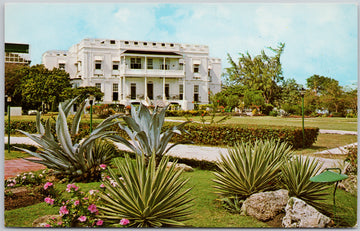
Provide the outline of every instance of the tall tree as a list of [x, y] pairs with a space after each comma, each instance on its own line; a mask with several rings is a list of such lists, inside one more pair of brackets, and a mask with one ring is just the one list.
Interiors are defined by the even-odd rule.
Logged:
[[257, 90], [261, 91], [266, 104], [273, 104], [276, 99], [279, 95], [281, 91], [281, 87], [279, 85], [283, 80], [282, 69], [280, 59], [282, 53], [283, 53], [285, 45], [284, 43], [279, 43], [278, 47], [274, 48], [268, 47], [271, 51], [275, 52], [275, 56], [269, 56], [265, 54], [264, 50], [262, 50], [260, 55], [258, 55], [253, 58], [249, 53], [244, 54], [240, 54], [237, 64], [228, 53], [228, 60], [232, 67], [226, 69], [225, 75], [227, 76], [229, 82], [237, 84], [241, 84], [247, 87], [252, 90]]
[[315, 92], [316, 96], [318, 94], [322, 94], [326, 88], [326, 86], [332, 82], [337, 81], [333, 79], [328, 77], [316, 75], [316, 74], [306, 79], [306, 84], [308, 88]]
[[27, 69], [29, 69], [29, 67], [25, 65], [12, 63], [5, 63], [5, 94], [12, 97], [12, 105], [19, 106], [21, 106], [22, 99], [21, 90], [20, 86], [22, 81], [23, 76], [23, 72]]
[[291, 78], [284, 81], [282, 85], [281, 99], [279, 100], [282, 105], [285, 104], [290, 104], [294, 105], [299, 103], [301, 99], [300, 90], [302, 89], [302, 85], [297, 83], [295, 79]]
[[91, 95], [93, 95], [95, 98], [100, 100], [104, 95], [104, 94], [100, 89], [96, 87], [86, 86], [87, 87], [69, 88], [64, 89], [64, 90], [61, 95], [64, 99], [71, 99], [77, 96], [79, 96], [78, 102], [82, 102], [83, 101]]
[[[43, 65], [36, 65], [31, 67], [25, 71], [21, 85], [22, 92], [22, 96], [23, 104], [25, 103], [33, 108], [39, 108], [43, 103], [49, 107], [56, 105], [65, 99], [62, 96], [63, 90], [71, 86], [70, 81], [69, 74], [64, 71], [57, 68], [50, 70], [46, 69]], [[52, 108], [56, 110], [56, 107], [52, 107]]]

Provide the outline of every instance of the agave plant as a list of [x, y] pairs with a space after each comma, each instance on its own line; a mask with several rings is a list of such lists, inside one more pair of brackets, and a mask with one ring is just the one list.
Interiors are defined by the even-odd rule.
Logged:
[[177, 126], [174, 126], [168, 129], [164, 132], [161, 132], [164, 122], [167, 106], [160, 110], [157, 106], [151, 114], [150, 110], [142, 104], [137, 109], [131, 106], [131, 117], [122, 117], [126, 124], [122, 125], [119, 123], [120, 128], [126, 132], [131, 139], [132, 143], [120, 136], [114, 135], [108, 136], [113, 140], [124, 144], [137, 154], [140, 155], [144, 155], [147, 159], [154, 154], [158, 163], [160, 160], [170, 149], [179, 144], [192, 143], [191, 141], [181, 141], [174, 144], [167, 148], [167, 146], [171, 138], [176, 134], [182, 135], [182, 132], [189, 133], [183, 128], [185, 124], [189, 123], [189, 121], [183, 123]]
[[82, 113], [85, 105], [85, 100], [80, 106], [74, 117], [70, 131], [68, 130], [67, 117], [73, 104], [77, 99], [77, 98], [59, 104], [59, 113], [56, 122], [56, 139], [51, 132], [50, 119], [47, 120], [45, 126], [40, 122], [40, 113], [37, 114], [36, 121], [37, 130], [38, 134], [30, 134], [24, 131], [19, 131], [37, 143], [40, 147], [40, 152], [34, 152], [21, 148], [17, 148], [28, 153], [33, 156], [40, 158], [40, 160], [36, 159], [25, 159], [33, 162], [42, 164], [50, 168], [55, 170], [55, 173], [64, 175], [70, 178], [79, 181], [85, 181], [100, 177], [99, 176], [99, 171], [96, 171], [100, 164], [107, 164], [102, 161], [109, 161], [109, 158], [103, 156], [95, 151], [99, 149], [93, 149], [94, 143], [97, 139], [107, 137], [115, 132], [109, 131], [103, 131], [107, 128], [119, 122], [112, 120], [118, 116], [116, 115], [108, 118], [98, 125], [88, 137], [86, 137], [78, 143], [74, 144], [70, 137], [78, 133]]
[[113, 179], [104, 181], [105, 191], [100, 194], [101, 204], [99, 207], [101, 218], [110, 223], [114, 223], [118, 224], [121, 219], [125, 218], [129, 220], [132, 227], [178, 227], [186, 225], [182, 222], [190, 219], [189, 215], [193, 212], [189, 209], [193, 206], [189, 203], [193, 200], [188, 194], [191, 189], [182, 189], [188, 180], [181, 177], [182, 171], [175, 171], [174, 164], [167, 169], [169, 157], [163, 157], [157, 167], [154, 155], [150, 157], [148, 165], [146, 165], [145, 156], [137, 156], [135, 162], [127, 156], [122, 164], [119, 159], [115, 159], [115, 166], [117, 166], [122, 180], [109, 167], [110, 178]]
[[270, 140], [257, 140], [254, 144], [250, 143], [240, 143], [231, 148], [228, 148], [228, 155], [221, 155], [220, 160], [217, 164], [219, 171], [214, 173], [215, 179], [212, 180], [217, 184], [213, 186], [216, 190], [216, 193], [224, 197], [232, 197], [236, 196], [242, 200], [255, 193], [273, 190], [278, 187], [278, 179], [280, 176], [280, 168], [291, 155], [292, 154], [291, 147], [286, 143], [280, 143], [280, 141]]
[[281, 180], [283, 187], [289, 191], [289, 197], [296, 197], [303, 200], [308, 204], [318, 209], [322, 210], [326, 207], [324, 203], [321, 203], [321, 200], [325, 200], [324, 196], [328, 195], [327, 191], [330, 186], [323, 183], [311, 182], [310, 178], [316, 175], [320, 170], [322, 166], [317, 159], [313, 158], [313, 161], [308, 157], [304, 158], [301, 156], [294, 156], [291, 160], [284, 163], [281, 168], [282, 173], [281, 176]]

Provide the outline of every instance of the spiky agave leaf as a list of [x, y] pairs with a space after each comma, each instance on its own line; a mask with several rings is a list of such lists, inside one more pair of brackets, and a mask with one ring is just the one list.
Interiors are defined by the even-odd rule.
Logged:
[[189, 215], [192, 214], [190, 201], [194, 200], [187, 195], [191, 189], [182, 189], [188, 180], [183, 179], [181, 176], [182, 171], [175, 172], [173, 165], [167, 170], [168, 156], [162, 159], [157, 167], [154, 154], [149, 160], [149, 164], [146, 166], [145, 156], [137, 156], [135, 162], [128, 157], [121, 163], [117, 158], [114, 164], [118, 167], [119, 173], [123, 177], [123, 181], [119, 180], [119, 177], [109, 168], [110, 176], [116, 182], [117, 186], [113, 186], [109, 181], [103, 181], [107, 191], [100, 194], [103, 203], [100, 207], [100, 217], [111, 223], [118, 223], [120, 219], [125, 218], [129, 219], [131, 227], [178, 227], [186, 225], [182, 222], [190, 219]]
[[40, 163], [61, 173], [82, 180], [88, 180], [89, 172], [92, 173], [97, 174], [95, 170], [101, 164], [108, 164], [103, 161], [109, 161], [109, 158], [105, 156], [100, 157], [101, 153], [96, 153], [98, 149], [93, 150], [93, 143], [98, 139], [113, 135], [116, 132], [110, 131], [105, 131], [105, 129], [119, 122], [120, 121], [112, 121], [118, 117], [118, 115], [107, 118], [95, 128], [93, 132], [79, 143], [73, 144], [71, 139], [71, 135], [78, 131], [82, 112], [85, 104], [83, 102], [74, 118], [70, 132], [68, 127], [66, 118], [73, 104], [77, 98], [59, 104], [59, 114], [56, 121], [56, 130], [57, 141], [51, 133], [49, 119], [46, 123], [45, 128], [40, 121], [40, 113], [37, 117], [37, 129], [40, 134], [30, 134], [23, 131], [19, 131], [37, 143], [40, 148], [39, 152], [35, 153], [25, 149], [20, 149], [26, 152], [41, 159], [42, 160], [25, 159], [36, 163]]
[[254, 144], [248, 143], [240, 143], [231, 148], [228, 148], [228, 155], [221, 155], [219, 162], [217, 164], [219, 171], [214, 172], [215, 178], [212, 182], [215, 182], [214, 188], [216, 189], [216, 193], [224, 197], [238, 196], [240, 198], [245, 198], [255, 193], [272, 190], [276, 188], [278, 184], [278, 179], [280, 176], [280, 166], [292, 155], [291, 147], [284, 143], [280, 143], [280, 141], [270, 140], [257, 140]]
[[314, 207], [321, 210], [326, 208], [325, 204], [320, 202], [326, 199], [325, 196], [329, 194], [326, 190], [331, 186], [323, 183], [311, 182], [310, 178], [318, 174], [322, 166], [317, 159], [313, 158], [312, 161], [310, 157], [294, 156], [292, 159], [284, 163], [281, 168], [281, 182], [284, 188], [289, 191], [289, 196], [292, 197], [293, 196], [305, 201], [305, 202]]
[[152, 114], [148, 108], [142, 104], [140, 104], [139, 108], [132, 107], [131, 117], [122, 117], [126, 125], [122, 125], [119, 123], [120, 128], [126, 132], [131, 139], [132, 143], [118, 136], [112, 136], [112, 140], [125, 144], [127, 146], [139, 155], [145, 155], [147, 159], [154, 154], [156, 154], [158, 160], [164, 155], [172, 148], [177, 145], [183, 143], [193, 143], [190, 141], [186, 141], [178, 142], [174, 144], [167, 149], [166, 148], [171, 138], [176, 134], [182, 134], [182, 132], [187, 133], [187, 131], [183, 128], [185, 124], [189, 123], [189, 121], [183, 123], [177, 126], [171, 127], [166, 131], [162, 133], [161, 130], [164, 123], [165, 117], [165, 113], [168, 106], [160, 110], [156, 107]]

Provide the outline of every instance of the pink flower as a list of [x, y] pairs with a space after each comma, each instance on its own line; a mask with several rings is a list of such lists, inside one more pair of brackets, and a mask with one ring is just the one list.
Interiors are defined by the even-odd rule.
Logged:
[[89, 194], [92, 195], [97, 192], [99, 191], [97, 190], [91, 190], [90, 189]]
[[80, 201], [78, 200], [77, 199], [74, 203], [75, 206], [79, 205]]
[[52, 199], [48, 197], [47, 197], [43, 200], [47, 203], [53, 205], [54, 203], [54, 199]]
[[88, 200], [90, 198], [86, 197], [83, 197], [83, 200]]
[[88, 208], [88, 210], [92, 213], [96, 213], [98, 211], [95, 204], [91, 204]]
[[99, 226], [103, 225], [103, 220], [98, 220], [96, 223], [97, 226]]
[[129, 220], [124, 218], [120, 220], [120, 224], [125, 226], [125, 225], [129, 224]]
[[77, 219], [81, 222], [85, 222], [87, 218], [85, 217], [87, 216], [81, 216]]
[[102, 164], [101, 163], [100, 168], [105, 169], [106, 169], [107, 165], [106, 164]]
[[45, 224], [44, 227], [51, 227], [51, 225], [49, 224]]
[[62, 225], [62, 222], [60, 221], [56, 224], [58, 225]]
[[70, 192], [73, 187], [75, 192], [76, 191], [79, 189], [75, 184], [74, 184], [68, 184], [67, 187], [66, 191], [69, 192]]
[[101, 188], [105, 188], [105, 185], [103, 184], [100, 185]]
[[60, 208], [60, 212], [59, 210], [60, 215], [69, 214], [69, 212], [66, 207], [67, 206], [63, 206], [61, 207]]
[[49, 187], [53, 185], [54, 184], [50, 182], [46, 182], [44, 186], [45, 191], [48, 187]]

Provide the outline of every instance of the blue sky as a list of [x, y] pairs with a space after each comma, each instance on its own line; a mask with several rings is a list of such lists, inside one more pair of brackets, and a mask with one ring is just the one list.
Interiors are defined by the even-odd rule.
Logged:
[[267, 47], [276, 47], [280, 41], [286, 44], [281, 60], [283, 67], [283, 74], [286, 79], [293, 78], [300, 84], [305, 84], [307, 78], [315, 74], [331, 77], [339, 81], [341, 85], [349, 85], [357, 82], [358, 62], [357, 58], [358, 46], [357, 4], [325, 3], [220, 3], [171, 4], [159, 3], [38, 3], [19, 3], [5, 3], [5, 13], [4, 34], [5, 42], [24, 43], [30, 43], [32, 64], [41, 63], [41, 55], [48, 50], [64, 50], [86, 38], [102, 38], [128, 40], [153, 41], [159, 41], [179, 43], [204, 44], [209, 46], [211, 56], [221, 58], [224, 69], [229, 66], [226, 58], [228, 52], [236, 61], [240, 53], [248, 52], [253, 56], [259, 54], [262, 49], [269, 55], [273, 54]]

